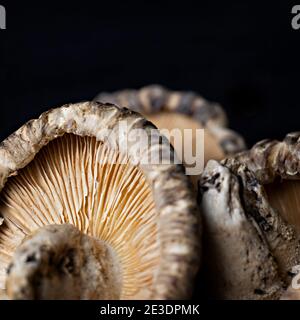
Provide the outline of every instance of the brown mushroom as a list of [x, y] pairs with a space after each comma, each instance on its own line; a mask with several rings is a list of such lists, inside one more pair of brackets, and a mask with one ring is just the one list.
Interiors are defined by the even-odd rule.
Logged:
[[[102, 93], [97, 96], [96, 100], [102, 102], [110, 102], [118, 105], [127, 107], [139, 112], [156, 125], [160, 129], [166, 129], [170, 131], [174, 129], [179, 129], [183, 132], [184, 129], [192, 129], [192, 134], [184, 139], [195, 151], [196, 139], [196, 129], [204, 129], [204, 164], [210, 159], [222, 160], [225, 156], [234, 154], [245, 149], [245, 144], [241, 136], [227, 128], [227, 119], [225, 113], [219, 104], [209, 102], [200, 96], [192, 92], [176, 91], [171, 91], [159, 85], [150, 85], [137, 90], [123, 90], [111, 94], [107, 93]], [[183, 160], [183, 163], [187, 166], [184, 160], [185, 155], [183, 149], [175, 144], [174, 148]], [[171, 136], [170, 142], [174, 144]]]
[[[204, 253], [206, 264], [205, 272], [209, 279], [209, 286], [212, 290], [212, 295], [219, 298], [232, 299], [265, 299], [294, 298], [299, 297], [299, 291], [292, 286], [293, 277], [298, 276], [295, 267], [300, 267], [300, 214], [299, 210], [300, 172], [300, 132], [287, 135], [283, 142], [265, 140], [256, 144], [252, 149], [225, 160], [221, 163], [214, 161], [209, 162], [200, 180], [199, 198], [204, 218]], [[289, 291], [285, 290], [290, 285]]]
[[[190, 183], [184, 172], [183, 166], [176, 164], [164, 157], [164, 153], [173, 155], [173, 149], [164, 137], [151, 144], [141, 140], [128, 138], [138, 129], [148, 138], [152, 134], [160, 136], [156, 128], [135, 112], [112, 105], [93, 102], [65, 105], [42, 114], [39, 119], [30, 121], [0, 144], [0, 211], [1, 215], [0, 238], [0, 287], [10, 299], [175, 299], [187, 298], [192, 294], [193, 281], [199, 262], [199, 219], [195, 197]], [[161, 155], [162, 161], [158, 165], [147, 161], [150, 155]]]

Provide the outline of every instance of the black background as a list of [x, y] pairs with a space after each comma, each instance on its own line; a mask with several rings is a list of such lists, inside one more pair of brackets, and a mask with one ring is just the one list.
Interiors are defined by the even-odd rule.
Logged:
[[67, 2], [39, 1], [0, 1], [7, 8], [7, 30], [0, 30], [0, 141], [25, 122], [51, 107], [66, 103], [92, 99], [99, 91], [111, 91], [124, 88], [135, 88], [154, 83], [162, 84], [172, 89], [197, 91], [207, 99], [220, 102], [228, 113], [231, 127], [244, 135], [249, 146], [262, 138], [282, 138], [287, 132], [300, 130], [299, 118], [300, 112], [298, 102], [299, 82], [300, 32], [291, 28], [291, 7], [298, 2], [290, 3], [284, 0], [274, 2], [260, 1], [185, 1], [177, 2], [171, 1], [147, 2], [113, 1], [106, 2], [98, 1]]

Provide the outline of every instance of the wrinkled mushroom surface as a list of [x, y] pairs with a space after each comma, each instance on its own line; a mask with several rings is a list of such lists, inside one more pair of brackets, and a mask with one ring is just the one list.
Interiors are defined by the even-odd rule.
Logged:
[[[160, 129], [166, 129], [171, 130], [177, 128], [182, 130], [187, 129], [192, 129], [192, 135], [188, 143], [193, 146], [193, 150], [195, 150], [195, 142], [196, 129], [204, 129], [204, 161], [205, 163], [210, 159], [222, 160], [226, 155], [231, 155], [245, 149], [245, 144], [241, 136], [227, 128], [227, 118], [221, 106], [215, 103], [211, 103], [193, 92], [176, 91], [172, 91], [158, 85], [150, 85], [137, 90], [123, 90], [113, 93], [102, 93], [97, 96], [96, 100], [102, 102], [109, 102], [130, 108], [143, 114], [146, 118], [152, 122]], [[176, 152], [181, 153], [182, 151], [175, 145]]]
[[252, 149], [225, 160], [221, 163], [214, 161], [209, 162], [200, 180], [199, 197], [204, 218], [205, 233], [204, 254], [206, 263], [205, 272], [210, 280], [207, 290], [211, 289], [211, 296], [228, 299], [273, 299], [297, 297], [297, 292], [291, 288], [286, 292], [296, 274], [294, 270], [300, 264], [299, 203], [299, 159], [299, 133], [288, 134], [283, 142], [265, 140], [255, 145]]
[[[249, 169], [253, 172], [260, 183], [264, 185], [269, 200], [272, 206], [278, 210], [285, 220], [294, 226], [300, 232], [300, 204], [299, 200], [300, 182], [300, 133], [289, 133], [282, 142], [269, 140], [265, 140], [258, 143], [249, 151], [238, 155], [234, 161], [245, 163]], [[226, 162], [230, 164], [230, 159]]]
[[[0, 210], [1, 216], [0, 237], [0, 289], [5, 290], [9, 298], [20, 299], [180, 299], [189, 297], [192, 292], [193, 280], [199, 264], [199, 217], [191, 185], [181, 165], [169, 163], [155, 164], [143, 162], [148, 155], [167, 149], [173, 154], [173, 149], [165, 138], [161, 138], [159, 143], [150, 145], [139, 140], [126, 140], [131, 131], [138, 128], [149, 135], [152, 129], [159, 134], [152, 125], [135, 112], [107, 104], [86, 102], [61, 107], [42, 114], [40, 118], [29, 122], [4, 141], [0, 147]], [[107, 140], [107, 128], [112, 131]], [[135, 152], [140, 148], [142, 153]]]

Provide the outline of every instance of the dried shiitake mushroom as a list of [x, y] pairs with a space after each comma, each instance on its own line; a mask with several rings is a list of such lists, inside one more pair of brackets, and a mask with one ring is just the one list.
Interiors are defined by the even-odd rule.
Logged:
[[[195, 133], [197, 129], [204, 129], [204, 164], [210, 159], [222, 160], [225, 156], [234, 154], [245, 149], [245, 144], [241, 136], [226, 127], [227, 123], [226, 115], [220, 105], [214, 103], [210, 103], [200, 96], [192, 92], [176, 91], [171, 91], [159, 85], [150, 85], [138, 90], [124, 90], [113, 93], [101, 93], [96, 98], [97, 101], [114, 103], [118, 105], [127, 107], [143, 114], [147, 119], [155, 124], [160, 129], [166, 129], [170, 130], [179, 128], [180, 130], [189, 129], [193, 130], [189, 142], [194, 148], [196, 141]], [[175, 144], [176, 153], [183, 153]]]
[[267, 140], [258, 143], [250, 150], [224, 160], [220, 164], [216, 161], [210, 161], [204, 171], [200, 180], [199, 193], [199, 198], [204, 218], [204, 253], [206, 264], [204, 272], [208, 279], [207, 284], [207, 289], [213, 297], [228, 299], [259, 299], [300, 298], [299, 290], [295, 290], [291, 284], [293, 279], [300, 270], [300, 205], [299, 201], [300, 183], [300, 133], [291, 133], [282, 142]]
[[[181, 165], [164, 162], [164, 149], [175, 154], [167, 139], [163, 137], [156, 143], [149, 144], [137, 139], [127, 139], [135, 129], [141, 129], [147, 138], [151, 134], [159, 134], [157, 129], [137, 113], [114, 105], [91, 102], [85, 102], [61, 107], [42, 114], [40, 118], [29, 122], [0, 144], [0, 212], [1, 216], [0, 235], [0, 287], [10, 299], [180, 299], [190, 297], [199, 259], [199, 219], [195, 195]], [[161, 164], [152, 164], [145, 160], [152, 153], [162, 155]]]

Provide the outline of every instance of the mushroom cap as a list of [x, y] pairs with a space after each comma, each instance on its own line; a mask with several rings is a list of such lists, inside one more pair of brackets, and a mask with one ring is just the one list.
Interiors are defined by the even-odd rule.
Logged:
[[[300, 264], [300, 205], [298, 201], [300, 189], [299, 152], [300, 144], [299, 133], [288, 134], [282, 142], [269, 140], [265, 140], [258, 143], [251, 149], [224, 160], [220, 163], [213, 161], [209, 162], [200, 180], [199, 198], [201, 205], [204, 219], [204, 238], [208, 240], [204, 246], [204, 252], [211, 252], [210, 263], [207, 267], [207, 273], [213, 275], [215, 271], [211, 265], [217, 258], [221, 264], [226, 266], [225, 270], [220, 270], [219, 280], [215, 277], [215, 287], [218, 291], [217, 296], [224, 298], [247, 299], [277, 299], [282, 296], [296, 296], [292, 290], [288, 290], [289, 294], [283, 294], [295, 275], [294, 268]], [[224, 252], [218, 257], [216, 252], [220, 252], [220, 246]], [[226, 270], [236, 270], [236, 275]], [[218, 202], [223, 201], [220, 205], [214, 204]]]
[[224, 164], [234, 170], [242, 163], [246, 165], [248, 169], [252, 172], [259, 183], [263, 185], [268, 197], [271, 206], [272, 206], [282, 213], [289, 224], [293, 225], [297, 232], [300, 233], [300, 205], [297, 194], [300, 192], [300, 158], [299, 154], [300, 148], [300, 132], [295, 132], [287, 135], [282, 141], [272, 140], [264, 140], [256, 144], [248, 151], [243, 152], [231, 158], [224, 160]]
[[[269, 211], [261, 192], [254, 183], [251, 191], [245, 188], [241, 177], [233, 173], [225, 166], [216, 161], [210, 160], [207, 165], [200, 179], [199, 192], [198, 198], [203, 216], [203, 247], [204, 265], [203, 278], [205, 282], [204, 289], [205, 294], [217, 299], [272, 299], [279, 298], [282, 292], [282, 282], [276, 262], [272, 254], [261, 229], [261, 225], [264, 221], [260, 214], [272, 215], [271, 220], [275, 213]], [[253, 212], [249, 202], [256, 198], [254, 205], [258, 205]], [[249, 182], [252, 178], [250, 172], [246, 172], [243, 167], [242, 173], [249, 176]], [[252, 191], [251, 197], [246, 196], [249, 201], [245, 202], [245, 194]]]
[[[94, 99], [97, 101], [114, 103], [118, 105], [127, 107], [144, 115], [158, 127], [167, 129], [173, 124], [174, 127], [184, 126], [185, 128], [196, 127], [205, 129], [205, 136], [207, 143], [205, 142], [205, 157], [207, 161], [212, 158], [220, 160], [226, 156], [234, 154], [245, 149], [245, 143], [242, 137], [238, 133], [226, 128], [228, 122], [225, 112], [219, 104], [209, 102], [202, 97], [191, 91], [171, 91], [159, 85], [150, 85], [137, 90], [128, 89], [119, 91], [112, 93], [101, 93]], [[183, 118], [176, 121], [171, 114], [181, 115]], [[161, 119], [156, 115], [160, 113], [162, 114]], [[193, 124], [187, 118], [193, 119]], [[210, 152], [209, 148], [213, 149]]]
[[[166, 149], [168, 154], [174, 155], [174, 151], [165, 137], [160, 137], [157, 129], [140, 115], [130, 110], [112, 105], [93, 102], [85, 102], [76, 104], [70, 104], [44, 113], [37, 119], [30, 121], [1, 143], [0, 148], [0, 186], [2, 201], [9, 192], [9, 187], [18, 176], [23, 177], [28, 173], [28, 178], [33, 178], [34, 174], [30, 175], [36, 168], [40, 168], [38, 164], [42, 157], [49, 161], [48, 171], [55, 170], [57, 163], [53, 154], [58, 150], [66, 149], [58, 152], [60, 159], [71, 153], [68, 165], [61, 161], [58, 167], [72, 168], [83, 158], [82, 154], [72, 154], [73, 147], [83, 145], [99, 152], [111, 152], [113, 157], [119, 157], [126, 160], [124, 165], [134, 172], [138, 180], [132, 187], [148, 191], [148, 200], [143, 199], [139, 201], [153, 202], [153, 208], [146, 211], [140, 210], [140, 215], [149, 214], [145, 220], [138, 220], [138, 209], [124, 218], [130, 218], [132, 222], [128, 224], [128, 229], [120, 230], [114, 235], [113, 225], [108, 223], [120, 218], [120, 209], [101, 216], [102, 220], [89, 221], [96, 229], [95, 222], [101, 230], [111, 227], [111, 237], [105, 239], [118, 254], [118, 248], [114, 248], [113, 239], [125, 237], [128, 241], [124, 245], [132, 245], [138, 257], [143, 254], [138, 250], [145, 250], [147, 242], [155, 239], [157, 246], [152, 245], [155, 267], [150, 262], [146, 267], [152, 272], [151, 283], [145, 282], [148, 288], [141, 288], [141, 294], [132, 294], [133, 298], [164, 299], [180, 299], [187, 298], [192, 294], [193, 281], [199, 265], [200, 246], [199, 237], [201, 231], [198, 211], [193, 189], [182, 165], [173, 163], [164, 158], [160, 164], [148, 162], [149, 155], [163, 155]], [[7, 265], [7, 253], [11, 254], [26, 236], [18, 231], [18, 223], [6, 214], [2, 214], [0, 230], [0, 277], [2, 289]], [[149, 137], [153, 133], [161, 138], [151, 144], [139, 139], [127, 139], [136, 129], [140, 129]], [[56, 203], [55, 197], [40, 191], [37, 184], [36, 194], [49, 200], [49, 207], [45, 208], [52, 213], [54, 223], [65, 223], [58, 219], [59, 211], [51, 211], [50, 206]], [[126, 263], [127, 269], [127, 283], [139, 267], [127, 261], [133, 258], [129, 256], [119, 256], [121, 267]], [[65, 222], [73, 224], [83, 232], [88, 232], [83, 223], [75, 223], [75, 220], [80, 221], [80, 217], [74, 215], [74, 211]], [[58, 173], [51, 179], [72, 181], [72, 174], [68, 175]], [[127, 193], [123, 202], [119, 199], [119, 206], [128, 206], [133, 201]], [[33, 209], [36, 219], [40, 218], [40, 226], [49, 222], [42, 217], [43, 212], [39, 213]], [[106, 190], [113, 189], [114, 178], [105, 180]], [[147, 231], [145, 225], [148, 218], [153, 228]], [[93, 161], [87, 158], [86, 162], [93, 172]], [[132, 240], [136, 237], [141, 242], [146, 241], [143, 247]], [[131, 237], [126, 237], [131, 231], [136, 233]], [[74, 202], [81, 199], [72, 195]], [[32, 179], [33, 186], [39, 180]], [[72, 190], [65, 195], [71, 197]], [[39, 169], [41, 177], [45, 172]], [[100, 236], [96, 231], [92, 236]], [[12, 203], [16, 199], [12, 196]], [[122, 296], [128, 298], [130, 294]], [[134, 284], [128, 285], [131, 289]], [[107, 129], [110, 133], [107, 137]], [[88, 192], [87, 197], [91, 197]]]
[[286, 135], [286, 137], [282, 141], [266, 139], [255, 144], [251, 149], [238, 154], [225, 160], [224, 163], [228, 166], [233, 168], [237, 166], [238, 163], [243, 163], [253, 172], [260, 183], [265, 184], [273, 182], [278, 178], [285, 180], [296, 180], [300, 179], [300, 132], [294, 132]]

